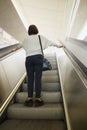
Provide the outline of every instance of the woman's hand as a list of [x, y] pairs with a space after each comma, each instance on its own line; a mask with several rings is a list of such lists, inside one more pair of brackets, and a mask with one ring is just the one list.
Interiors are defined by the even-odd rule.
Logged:
[[66, 47], [63, 45], [58, 45], [59, 48]]
[[12, 52], [16, 51], [22, 47], [17, 47], [13, 49], [12, 48]]

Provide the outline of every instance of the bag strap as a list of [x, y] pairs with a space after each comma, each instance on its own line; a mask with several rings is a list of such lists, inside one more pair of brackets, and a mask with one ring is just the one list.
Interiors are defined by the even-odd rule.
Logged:
[[44, 55], [42, 45], [40, 35], [38, 35], [40, 44], [41, 50], [43, 56], [44, 58]]

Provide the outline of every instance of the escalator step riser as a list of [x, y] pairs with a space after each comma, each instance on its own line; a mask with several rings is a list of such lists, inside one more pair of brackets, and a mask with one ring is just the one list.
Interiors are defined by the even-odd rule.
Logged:
[[[56, 91], [60, 91], [61, 88], [59, 83], [42, 83], [42, 91], [47, 91], [51, 92], [49, 91], [55, 92]], [[26, 83], [22, 85], [22, 91], [26, 92], [27, 90], [27, 84]], [[34, 89], [35, 91], [35, 86]]]
[[[62, 97], [60, 92], [43, 92], [42, 91], [41, 96], [45, 103], [62, 103]], [[27, 92], [19, 92], [21, 93], [17, 93], [16, 96], [16, 102], [20, 103], [24, 103], [27, 98]], [[35, 101], [35, 92], [33, 98]]]
[[[43, 84], [44, 82], [48, 83], [52, 83], [59, 82], [58, 76], [53, 76], [55, 77], [51, 76], [44, 76], [43, 78], [42, 76], [42, 80]], [[26, 83], [27, 81], [27, 76], [26, 78]]]
[[58, 71], [56, 70], [49, 70], [47, 71], [43, 71], [42, 74], [44, 75], [46, 74], [49, 75], [47, 74], [52, 75], [58, 75]]
[[42, 76], [42, 82], [48, 82], [52, 83], [59, 82], [58, 76], [54, 76], [53, 78], [53, 76], [49, 76], [48, 78], [48, 76], [44, 76], [43, 78]]

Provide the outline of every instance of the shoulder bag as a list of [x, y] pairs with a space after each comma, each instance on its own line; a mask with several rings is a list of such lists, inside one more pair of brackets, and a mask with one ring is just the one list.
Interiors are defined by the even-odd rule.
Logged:
[[51, 63], [47, 60], [49, 59], [44, 58], [44, 55], [42, 45], [40, 35], [38, 35], [40, 44], [41, 50], [43, 57], [43, 67], [42, 70], [44, 71], [53, 69], [52, 68]]

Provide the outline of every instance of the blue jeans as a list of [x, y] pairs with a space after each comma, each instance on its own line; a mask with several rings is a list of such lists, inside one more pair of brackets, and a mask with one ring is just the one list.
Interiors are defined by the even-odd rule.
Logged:
[[41, 54], [30, 56], [29, 55], [26, 59], [26, 64], [25, 62], [26, 68], [28, 79], [28, 97], [32, 97], [33, 95], [34, 82], [35, 80], [35, 86], [36, 98], [40, 98], [41, 96], [41, 84], [42, 72], [43, 60], [43, 56]]

